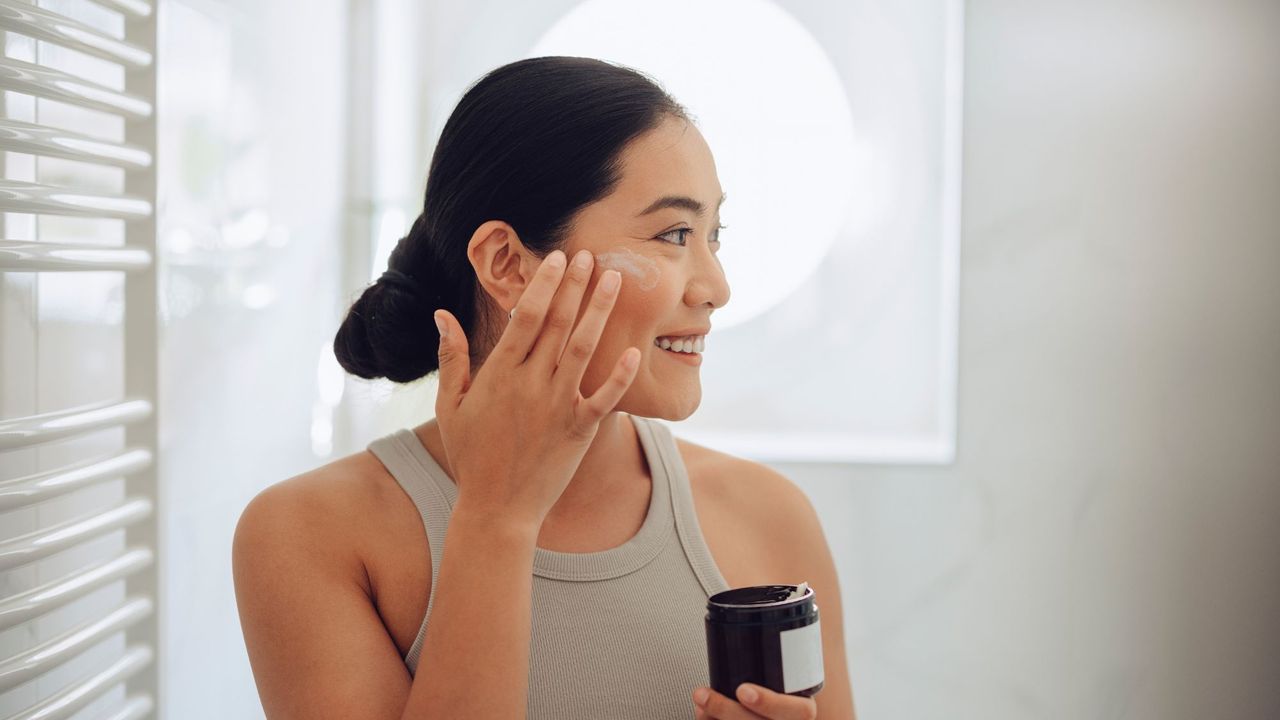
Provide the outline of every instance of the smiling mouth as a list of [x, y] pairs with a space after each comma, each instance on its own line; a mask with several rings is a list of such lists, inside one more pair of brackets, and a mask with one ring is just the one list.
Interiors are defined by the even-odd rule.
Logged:
[[661, 353], [684, 363], [694, 365], [700, 365], [703, 359], [701, 353], [697, 352], [683, 352], [660, 348]]

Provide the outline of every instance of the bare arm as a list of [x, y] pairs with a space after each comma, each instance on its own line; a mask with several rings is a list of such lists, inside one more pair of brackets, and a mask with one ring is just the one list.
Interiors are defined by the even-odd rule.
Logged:
[[369, 594], [363, 565], [326, 519], [342, 510], [288, 481], [263, 491], [244, 509], [232, 545], [235, 589], [247, 650], [266, 717], [272, 720], [306, 719], [431, 720], [438, 718], [524, 718], [526, 712], [531, 611], [532, 566], [537, 533], [527, 525], [476, 519], [459, 503], [450, 522], [429, 625], [417, 673], [411, 677]]
[[528, 686], [529, 649], [531, 634], [531, 587], [537, 528], [470, 515], [460, 500], [449, 523], [435, 597], [420, 662], [402, 719], [455, 718], [511, 719], [525, 717]]
[[271, 720], [333, 719], [394, 720], [402, 715], [411, 680], [396, 645], [385, 629], [365, 586], [363, 565], [335, 529], [333, 505], [299, 483], [287, 481], [265, 489], [243, 510], [233, 539], [232, 560], [236, 598], [247, 651], [265, 715]]

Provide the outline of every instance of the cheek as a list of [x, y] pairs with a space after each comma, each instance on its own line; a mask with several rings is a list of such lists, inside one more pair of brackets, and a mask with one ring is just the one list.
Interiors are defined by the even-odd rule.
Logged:
[[610, 269], [617, 270], [623, 278], [622, 285], [624, 295], [630, 290], [638, 290], [642, 292], [650, 292], [658, 286], [662, 279], [662, 270], [657, 260], [632, 250], [624, 248], [620, 250], [596, 254], [596, 262], [601, 271]]

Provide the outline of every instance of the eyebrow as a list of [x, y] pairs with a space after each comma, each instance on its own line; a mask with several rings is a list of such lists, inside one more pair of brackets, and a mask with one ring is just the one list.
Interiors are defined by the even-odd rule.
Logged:
[[[702, 202], [687, 196], [672, 195], [662, 197], [656, 200], [635, 217], [641, 217], [668, 208], [676, 208], [691, 211], [700, 217], [705, 214], [706, 207]], [[727, 198], [727, 193], [723, 193], [717, 204], [717, 211]]]

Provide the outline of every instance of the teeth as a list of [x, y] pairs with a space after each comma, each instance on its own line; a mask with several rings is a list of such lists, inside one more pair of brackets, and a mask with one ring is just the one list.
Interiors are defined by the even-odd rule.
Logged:
[[689, 336], [691, 337], [671, 338], [664, 337], [655, 339], [654, 344], [663, 349], [671, 350], [676, 352], [693, 353], [699, 353], [704, 351], [705, 347], [705, 336]]

